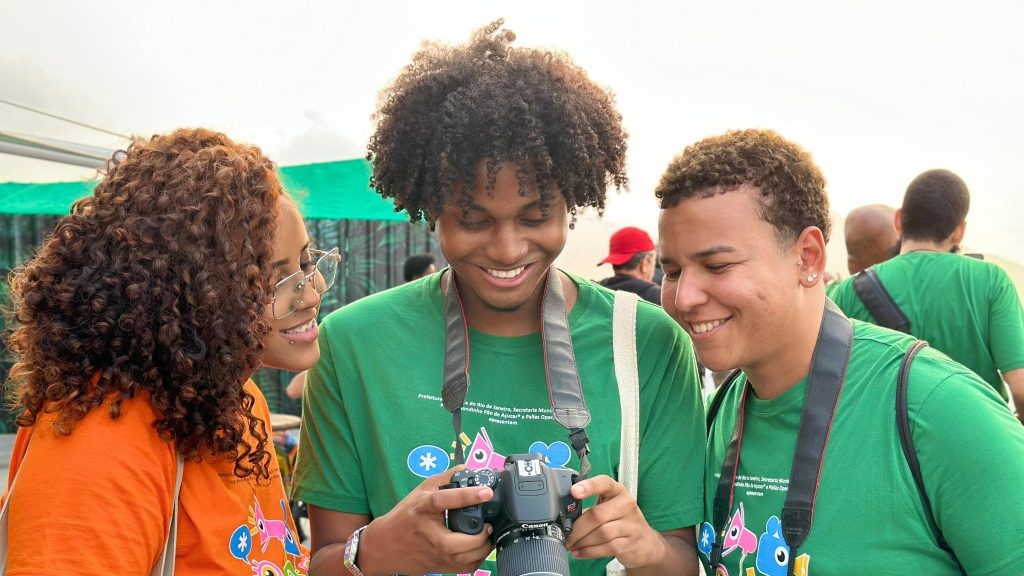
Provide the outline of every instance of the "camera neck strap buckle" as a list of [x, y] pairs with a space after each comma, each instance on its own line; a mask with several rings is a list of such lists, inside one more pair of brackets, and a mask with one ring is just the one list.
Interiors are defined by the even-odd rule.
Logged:
[[[581, 478], [586, 478], [590, 472], [588, 438], [584, 429], [590, 421], [590, 416], [583, 394], [568, 325], [566, 301], [557, 270], [552, 267], [548, 271], [541, 303], [541, 335], [545, 373], [553, 418], [570, 431], [570, 441], [580, 460]], [[464, 464], [464, 448], [461, 437], [461, 409], [465, 402], [470, 384], [470, 357], [469, 330], [453, 270], [449, 268], [446, 278], [445, 307], [445, 373], [442, 391], [442, 404], [453, 416], [457, 463]]]
[[571, 444], [578, 456], [581, 463], [580, 478], [584, 479], [588, 477], [590, 472], [590, 465], [587, 456], [589, 453], [589, 438], [584, 428], [572, 428], [569, 435]]

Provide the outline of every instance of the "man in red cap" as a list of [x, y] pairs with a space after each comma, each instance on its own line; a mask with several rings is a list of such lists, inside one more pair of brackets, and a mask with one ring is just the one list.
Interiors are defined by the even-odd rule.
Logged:
[[655, 272], [655, 244], [646, 232], [636, 227], [626, 227], [617, 231], [611, 236], [609, 254], [598, 265], [609, 263], [613, 265], [614, 276], [602, 280], [598, 283], [610, 289], [630, 291], [637, 294], [642, 298], [660, 306], [660, 286], [651, 281]]

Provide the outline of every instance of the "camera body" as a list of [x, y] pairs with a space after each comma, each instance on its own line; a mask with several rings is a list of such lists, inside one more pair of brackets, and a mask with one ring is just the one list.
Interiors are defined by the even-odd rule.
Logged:
[[503, 470], [465, 470], [455, 473], [446, 488], [454, 488], [478, 486], [492, 488], [494, 495], [489, 502], [448, 511], [448, 526], [453, 531], [468, 534], [479, 534], [486, 523], [492, 524], [500, 576], [518, 576], [524, 574], [541, 574], [568, 575], [568, 566], [564, 542], [582, 511], [582, 503], [570, 494], [570, 488], [579, 479], [578, 473], [570, 469], [548, 467], [538, 454], [516, 454], [507, 456]]

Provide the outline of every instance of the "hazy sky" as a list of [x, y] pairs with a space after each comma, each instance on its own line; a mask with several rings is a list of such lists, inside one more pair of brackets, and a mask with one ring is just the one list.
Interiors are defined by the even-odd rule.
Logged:
[[[232, 2], [227, 0], [126, 2], [0, 0], [0, 96], [122, 133], [147, 135], [185, 125], [207, 125], [257, 144], [282, 165], [362, 157], [379, 88], [395, 76], [424, 38], [463, 41], [473, 29], [501, 15], [518, 35], [517, 44], [564, 49], [599, 82], [613, 89], [630, 136], [629, 161], [630, 191], [612, 199], [605, 220], [656, 230], [656, 205], [651, 192], [668, 161], [686, 146], [705, 136], [744, 127], [770, 127], [809, 149], [825, 172], [835, 212], [874, 202], [898, 205], [907, 184], [918, 173], [933, 167], [946, 167], [963, 176], [973, 193], [966, 245], [1024, 262], [1024, 170], [1024, 43], [1019, 39], [1024, 6], [1020, 1], [716, 2], [438, 1]], [[0, 128], [108, 147], [124, 145], [120, 140], [0, 105]], [[41, 181], [90, 177], [89, 170], [0, 155], [0, 180]]]

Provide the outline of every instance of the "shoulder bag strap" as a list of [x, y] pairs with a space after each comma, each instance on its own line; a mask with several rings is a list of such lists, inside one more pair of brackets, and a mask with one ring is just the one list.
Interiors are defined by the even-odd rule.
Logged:
[[182, 455], [178, 452], [176, 462], [176, 474], [175, 485], [172, 503], [172, 514], [170, 520], [168, 534], [163, 550], [149, 576], [173, 576], [175, 569], [175, 562], [178, 518], [179, 498], [185, 463]]
[[[172, 514], [169, 527], [167, 540], [163, 550], [156, 564], [152, 570], [149, 576], [173, 576], [176, 547], [178, 516], [178, 505], [184, 466], [183, 456], [179, 453], [177, 457], [175, 486], [172, 505]], [[8, 514], [10, 502], [17, 477], [17, 472], [9, 485], [7, 496], [0, 510], [0, 576], [6, 576], [8, 548]]]
[[870, 313], [881, 326], [910, 334], [910, 321], [895, 302], [878, 277], [876, 272], [871, 268], [867, 268], [854, 276], [853, 285], [858, 296]]
[[8, 553], [8, 514], [10, 501], [12, 497], [14, 488], [17, 478], [17, 471], [7, 491], [7, 497], [4, 501], [0, 513], [0, 576], [6, 576], [7, 561]]
[[636, 331], [636, 310], [638, 299], [636, 294], [625, 291], [616, 291], [613, 309], [613, 351], [616, 379], [618, 384], [621, 416], [620, 455], [618, 481], [623, 484], [635, 499], [637, 492], [639, 439], [639, 376], [637, 362]]
[[910, 368], [913, 360], [922, 349], [928, 346], [927, 341], [917, 340], [904, 354], [898, 377], [896, 405], [896, 418], [902, 451], [910, 468], [924, 507], [930, 525], [935, 532], [939, 546], [954, 556], [955, 554], [944, 537], [934, 518], [929, 498], [925, 489], [922, 472], [913, 441], [910, 428], [908, 406], [908, 389]]
[[[621, 421], [620, 426], [620, 456], [618, 480], [634, 498], [637, 498], [639, 442], [639, 375], [637, 363], [636, 330], [636, 309], [639, 298], [636, 294], [618, 289], [615, 293], [613, 309], [613, 357], [620, 402]], [[605, 576], [625, 576], [626, 569], [617, 558], [613, 558], [606, 566]]]

